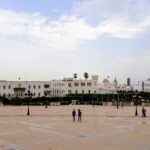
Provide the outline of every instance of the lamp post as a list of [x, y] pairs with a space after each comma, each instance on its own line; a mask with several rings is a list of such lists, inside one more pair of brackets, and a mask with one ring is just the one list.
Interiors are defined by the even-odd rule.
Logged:
[[103, 93], [101, 94], [102, 102], [102, 107], [103, 105]]
[[94, 93], [92, 96], [92, 102], [93, 108], [95, 106], [94, 103]]
[[117, 105], [117, 110], [119, 107], [119, 92], [118, 90], [118, 94]]
[[47, 102], [48, 104], [47, 99], [47, 93], [45, 93], [46, 104], [45, 106], [46, 110], [48, 106], [47, 105], [48, 105]]
[[135, 116], [138, 116], [137, 105], [137, 101], [136, 103], [135, 106], [136, 104]]
[[27, 116], [31, 115], [30, 114], [30, 108], [29, 110], [30, 103], [30, 99], [32, 99], [32, 94], [29, 89], [25, 95], [28, 97], [28, 103]]
[[113, 95], [112, 100], [112, 107], [114, 103], [114, 91], [111, 93], [113, 94], [112, 97]]
[[46, 104], [45, 108], [47, 109], [47, 101], [46, 99]]
[[135, 112], [135, 116], [138, 116], [138, 108], [137, 110], [138, 103], [138, 99], [139, 95], [138, 91], [135, 91], [134, 95], [135, 101], [135, 107], [136, 105]]
[[114, 100], [114, 90], [113, 92], [113, 102]]

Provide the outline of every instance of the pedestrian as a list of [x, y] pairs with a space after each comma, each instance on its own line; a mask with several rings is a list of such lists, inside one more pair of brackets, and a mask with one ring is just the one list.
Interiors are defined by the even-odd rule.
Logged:
[[73, 122], [75, 121], [76, 113], [75, 109], [74, 108], [72, 112]]
[[121, 105], [122, 109], [124, 105], [122, 101]]
[[78, 122], [81, 122], [81, 119], [82, 113], [80, 109], [78, 109]]
[[142, 117], [146, 117], [146, 110], [143, 105], [142, 112]]

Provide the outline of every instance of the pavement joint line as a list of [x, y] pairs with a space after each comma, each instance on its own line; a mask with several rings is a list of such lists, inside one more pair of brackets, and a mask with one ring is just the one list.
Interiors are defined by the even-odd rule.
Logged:
[[15, 134], [23, 133], [25, 131], [23, 130], [15, 130], [17, 131], [4, 132], [0, 133], [0, 136], [10, 135]]

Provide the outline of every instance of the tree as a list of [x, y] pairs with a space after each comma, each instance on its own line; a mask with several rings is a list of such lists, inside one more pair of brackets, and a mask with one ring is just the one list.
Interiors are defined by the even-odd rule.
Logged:
[[77, 77], [77, 73], [74, 73], [73, 76], [75, 80]]
[[84, 76], [86, 80], [89, 76], [87, 72], [85, 72], [84, 75]]

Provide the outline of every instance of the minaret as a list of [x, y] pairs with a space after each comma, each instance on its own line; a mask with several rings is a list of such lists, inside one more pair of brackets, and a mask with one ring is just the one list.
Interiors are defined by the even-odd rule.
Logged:
[[117, 86], [118, 84], [118, 82], [115, 77], [113, 84], [114, 82], [114, 86]]

